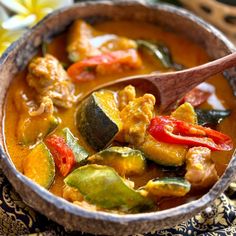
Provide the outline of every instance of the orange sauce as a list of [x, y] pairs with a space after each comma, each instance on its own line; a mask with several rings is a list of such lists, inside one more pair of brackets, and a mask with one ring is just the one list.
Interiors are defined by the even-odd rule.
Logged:
[[[107, 22], [96, 25], [95, 28], [98, 30], [123, 36], [134, 39], [143, 38], [155, 40], [164, 43], [170, 49], [174, 61], [187, 67], [192, 67], [209, 61], [209, 58], [205, 51], [198, 45], [179, 35], [169, 32], [150, 24], [145, 23], [125, 22], [119, 21], [117, 22]], [[17, 123], [19, 119], [19, 115], [16, 111], [15, 102], [15, 95], [19, 89], [27, 92], [27, 94], [31, 94], [32, 92], [25, 82], [26, 71], [18, 74], [10, 86], [6, 100], [4, 130], [5, 133], [6, 149], [17, 169], [22, 172], [22, 161], [26, 155], [30, 152], [29, 148], [18, 144], [16, 134]], [[215, 86], [217, 96], [225, 108], [232, 110], [232, 114], [219, 125], [218, 129], [231, 137], [235, 144], [236, 138], [236, 100], [228, 83], [224, 77], [219, 74], [209, 79], [208, 82]], [[81, 93], [85, 93], [93, 87], [108, 81], [135, 74], [149, 73], [155, 71], [165, 71], [161, 65], [151, 57], [146, 55], [142, 55], [143, 65], [140, 69], [113, 75], [98, 77], [94, 80], [87, 83], [76, 84], [76, 94]], [[82, 139], [75, 126], [74, 116], [76, 105], [72, 108], [66, 110], [58, 109], [57, 114], [62, 121], [58, 129], [68, 127], [79, 139], [80, 144], [88, 149], [91, 153], [93, 152]], [[66, 52], [66, 34], [62, 34], [54, 39], [48, 47], [48, 52], [55, 56], [60, 60], [64, 62], [68, 62]], [[213, 157], [219, 176], [223, 173], [231, 158], [232, 152], [214, 152]], [[175, 206], [199, 197], [201, 193], [192, 192], [185, 197], [173, 200], [166, 199], [160, 203], [159, 208], [163, 209]], [[164, 175], [161, 171], [156, 168], [150, 167], [148, 171], [141, 177], [133, 178], [137, 187], [145, 184], [149, 179]], [[62, 196], [63, 179], [58, 173], [50, 191], [59, 196]]]

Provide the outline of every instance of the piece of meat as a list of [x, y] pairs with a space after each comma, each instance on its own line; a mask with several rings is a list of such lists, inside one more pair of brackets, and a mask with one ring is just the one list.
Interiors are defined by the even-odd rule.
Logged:
[[211, 150], [205, 147], [194, 147], [189, 149], [186, 156], [186, 169], [187, 171], [185, 177], [191, 184], [192, 186], [200, 188], [205, 188], [210, 187], [217, 181], [219, 177], [218, 178], [217, 172], [215, 168], [215, 165], [211, 159]]
[[40, 106], [36, 109], [33, 107], [29, 107], [29, 112], [28, 112], [30, 116], [38, 116], [44, 114], [53, 114], [54, 108], [53, 103], [50, 97], [46, 96], [42, 97], [40, 101], [39, 100]]
[[127, 106], [130, 101], [132, 101], [136, 98], [136, 94], [135, 87], [131, 85], [126, 86], [124, 89], [123, 89], [118, 92], [118, 106], [120, 111], [126, 106]]
[[49, 99], [51, 99], [54, 105], [65, 108], [70, 108], [75, 101], [74, 90], [74, 86], [66, 72], [60, 63], [56, 58], [48, 54], [44, 57], [38, 57], [32, 60], [28, 67], [28, 73], [27, 78], [28, 85], [36, 90], [39, 103], [45, 103], [47, 104], [40, 105], [38, 109], [42, 109], [42, 106], [49, 109], [47, 105], [50, 104]]
[[154, 107], [155, 103], [155, 98], [153, 95], [149, 94], [145, 94], [144, 96], [137, 98], [134, 100], [129, 102], [127, 106], [126, 105], [122, 111], [121, 110], [120, 116], [123, 124], [123, 128], [122, 129], [118, 134], [116, 138], [116, 140], [120, 141], [121, 142], [126, 142], [133, 145], [137, 146], [142, 143], [143, 143], [145, 138], [147, 126], [150, 124], [150, 121], [153, 116]]

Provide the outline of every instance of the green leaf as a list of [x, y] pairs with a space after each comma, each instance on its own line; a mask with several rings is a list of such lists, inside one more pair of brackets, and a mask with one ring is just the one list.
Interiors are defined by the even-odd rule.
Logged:
[[168, 68], [166, 69], [172, 68], [176, 70], [180, 70], [184, 69], [184, 66], [180, 64], [173, 62], [171, 54], [168, 48], [165, 46], [156, 42], [148, 40], [144, 40], [138, 39], [136, 42], [138, 46], [139, 49], [144, 50], [145, 50], [150, 53], [159, 61], [160, 61], [163, 66], [163, 67]]
[[217, 110], [213, 109], [211, 110], [195, 109], [195, 110], [197, 114], [198, 122], [199, 125], [214, 125], [212, 126], [219, 124], [224, 118], [228, 117], [231, 113], [231, 111], [229, 110]]
[[160, 61], [165, 68], [171, 68], [172, 66], [172, 61], [169, 53], [162, 47], [161, 46], [154, 43], [150, 41], [144, 40], [136, 40], [137, 43], [139, 48], [142, 49], [147, 50], [156, 58]]

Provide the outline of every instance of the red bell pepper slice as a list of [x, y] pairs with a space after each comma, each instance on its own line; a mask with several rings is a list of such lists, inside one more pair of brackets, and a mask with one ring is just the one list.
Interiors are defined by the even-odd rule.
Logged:
[[121, 72], [123, 68], [124, 69], [129, 68], [137, 68], [141, 66], [141, 61], [136, 50], [134, 49], [130, 49], [126, 50], [119, 50], [103, 54], [86, 59], [83, 60], [75, 63], [70, 66], [67, 71], [69, 75], [74, 81], [81, 82], [90, 80], [95, 78], [95, 74], [96, 72], [100, 72], [105, 73], [110, 71], [113, 72]]
[[54, 135], [47, 137], [45, 141], [47, 146], [49, 149], [54, 159], [55, 163], [58, 168], [60, 172], [64, 177], [68, 175], [68, 174], [72, 169], [75, 164], [76, 163], [74, 154], [63, 138], [55, 135]]
[[197, 125], [190, 124], [186, 122], [178, 120], [172, 117], [168, 116], [157, 116], [151, 120], [150, 126], [148, 128], [148, 132], [157, 140], [168, 143], [188, 145], [189, 146], [200, 146], [207, 147], [213, 151], [228, 151], [233, 148], [233, 144], [232, 139], [228, 136], [215, 130]]

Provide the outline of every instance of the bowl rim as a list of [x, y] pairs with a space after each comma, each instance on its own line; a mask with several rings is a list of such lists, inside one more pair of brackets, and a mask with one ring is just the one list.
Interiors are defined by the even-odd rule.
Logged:
[[[102, 220], [117, 223], [127, 223], [137, 221], [152, 221], [161, 220], [175, 216], [181, 216], [183, 212], [187, 213], [193, 210], [198, 212], [216, 199], [223, 191], [221, 186], [223, 182], [225, 189], [231, 180], [235, 175], [233, 169], [236, 168], [236, 151], [234, 151], [231, 160], [222, 176], [208, 192], [198, 199], [175, 207], [160, 211], [132, 214], [127, 214], [121, 215], [108, 212], [87, 210], [51, 193], [23, 175], [22, 173], [18, 171], [12, 162], [10, 156], [2, 145], [0, 145], [0, 159], [4, 162], [3, 171], [5, 175], [10, 170], [16, 177], [21, 182], [42, 198], [46, 202], [53, 205], [57, 208], [71, 214], [85, 218], [94, 218], [97, 220]], [[3, 66], [4, 68], [4, 63], [14, 50], [18, 50], [19, 45], [26, 40], [31, 33], [39, 28], [46, 21], [69, 9], [86, 5], [109, 4], [126, 6], [132, 4], [139, 4], [159, 10], [179, 15], [194, 22], [196, 24], [208, 31], [223, 42], [223, 43], [231, 52], [235, 51], [234, 45], [228, 40], [226, 36], [213, 26], [206, 22], [202, 19], [185, 9], [167, 4], [152, 4], [137, 0], [128, 2], [124, 1], [92, 1], [77, 3], [71, 6], [62, 8], [51, 13], [44, 18], [33, 27], [26, 32], [6, 50], [0, 59], [0, 71]], [[1, 122], [3, 128], [4, 116]], [[3, 141], [5, 145], [5, 138], [3, 134]], [[4, 129], [2, 129], [2, 133], [4, 133]]]

